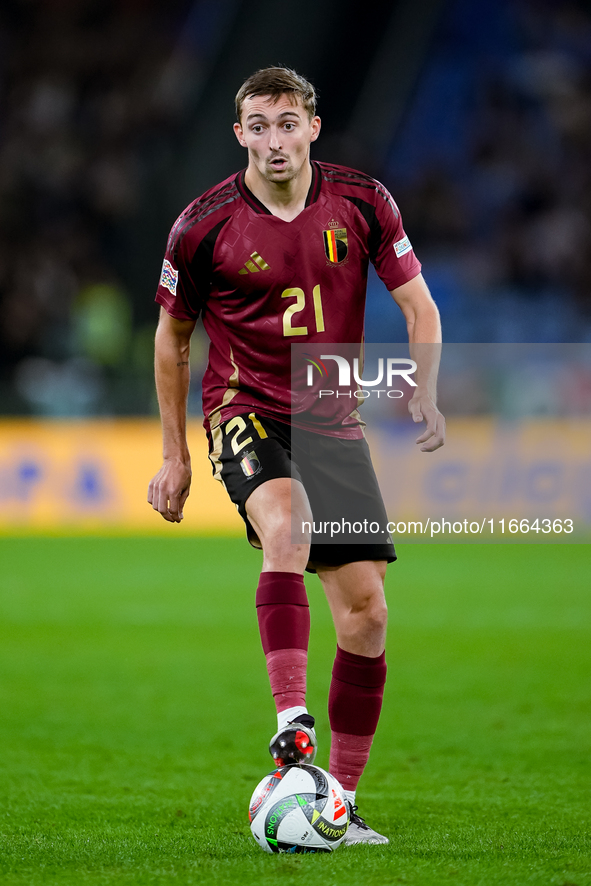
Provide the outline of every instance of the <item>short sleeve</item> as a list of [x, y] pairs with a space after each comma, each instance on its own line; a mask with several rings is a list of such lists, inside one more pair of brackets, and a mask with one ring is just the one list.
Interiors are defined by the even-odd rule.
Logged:
[[376, 189], [376, 224], [372, 234], [372, 241], [370, 251], [370, 258], [375, 267], [379, 277], [389, 290], [395, 289], [417, 276], [421, 270], [421, 264], [415, 256], [409, 239], [404, 230], [400, 212], [391, 194], [380, 184]]
[[199, 315], [201, 308], [201, 296], [197, 291], [187, 265], [186, 248], [173, 249], [174, 238], [171, 231], [162, 267], [160, 279], [155, 300], [162, 305], [170, 316], [180, 320], [195, 320]]

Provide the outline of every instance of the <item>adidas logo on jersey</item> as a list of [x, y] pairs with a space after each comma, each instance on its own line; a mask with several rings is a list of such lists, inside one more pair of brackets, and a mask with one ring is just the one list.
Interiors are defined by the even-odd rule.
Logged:
[[261, 270], [268, 270], [271, 268], [260, 255], [256, 251], [251, 254], [250, 259], [246, 261], [244, 267], [239, 270], [239, 274], [257, 273]]

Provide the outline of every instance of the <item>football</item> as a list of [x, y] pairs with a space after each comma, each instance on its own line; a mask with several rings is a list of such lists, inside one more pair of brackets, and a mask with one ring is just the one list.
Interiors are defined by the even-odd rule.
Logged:
[[344, 839], [349, 823], [349, 814], [343, 791], [338, 781], [327, 772], [316, 766], [305, 764], [292, 764], [275, 770], [265, 777], [257, 786], [250, 800], [249, 813], [252, 834], [260, 847], [268, 853], [305, 853], [334, 851]]

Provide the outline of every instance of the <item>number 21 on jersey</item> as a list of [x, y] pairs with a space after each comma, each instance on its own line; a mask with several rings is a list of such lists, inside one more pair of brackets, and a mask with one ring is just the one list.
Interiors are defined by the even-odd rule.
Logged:
[[[308, 326], [292, 326], [292, 318], [306, 307], [306, 295], [303, 289], [299, 288], [287, 288], [281, 295], [282, 298], [295, 298], [296, 302], [288, 306], [285, 310], [283, 316], [283, 332], [284, 336], [300, 336], [308, 334]], [[316, 328], [316, 332], [324, 332], [325, 330], [320, 288], [320, 285], [316, 285], [313, 289], [312, 296]]]

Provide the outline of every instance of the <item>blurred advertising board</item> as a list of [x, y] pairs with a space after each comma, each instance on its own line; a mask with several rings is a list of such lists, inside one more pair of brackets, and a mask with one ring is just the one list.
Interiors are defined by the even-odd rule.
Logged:
[[[406, 415], [389, 422], [373, 422], [367, 435], [390, 520], [397, 526], [391, 533], [399, 541], [447, 543], [473, 541], [570, 542], [588, 539], [591, 520], [591, 419], [526, 418], [512, 421], [491, 417], [449, 417], [446, 446], [433, 453], [420, 452], [414, 441], [420, 430]], [[93, 420], [1, 420], [0, 421], [0, 533], [55, 533], [242, 534], [243, 525], [220, 483], [212, 478], [204, 432], [198, 420], [189, 423], [189, 439], [192, 452], [193, 482], [182, 525], [166, 523], [147, 503], [147, 485], [161, 463], [160, 426], [155, 419]], [[567, 531], [568, 525], [556, 521], [573, 520], [574, 532]], [[534, 529], [535, 521], [551, 520], [551, 532], [543, 522]], [[510, 527], [510, 520], [520, 521], [519, 532]], [[422, 521], [424, 528], [410, 527], [411, 522]], [[452, 527], [460, 523], [465, 527], [461, 532]]]
[[174, 535], [183, 534], [242, 533], [242, 522], [219, 482], [213, 480], [204, 430], [199, 420], [190, 421], [188, 431], [193, 470], [192, 491], [182, 524], [167, 523], [147, 502], [147, 484], [160, 467], [162, 446], [159, 421], [151, 419], [92, 420], [0, 420], [0, 534], [27, 532], [73, 533], [118, 532]]
[[441, 543], [501, 541], [527, 543], [578, 543], [591, 541], [591, 420], [527, 419], [507, 422], [497, 418], [452, 418], [448, 420], [446, 446], [433, 453], [421, 452], [415, 442], [422, 426], [385, 427], [368, 437], [393, 536], [400, 541]]

